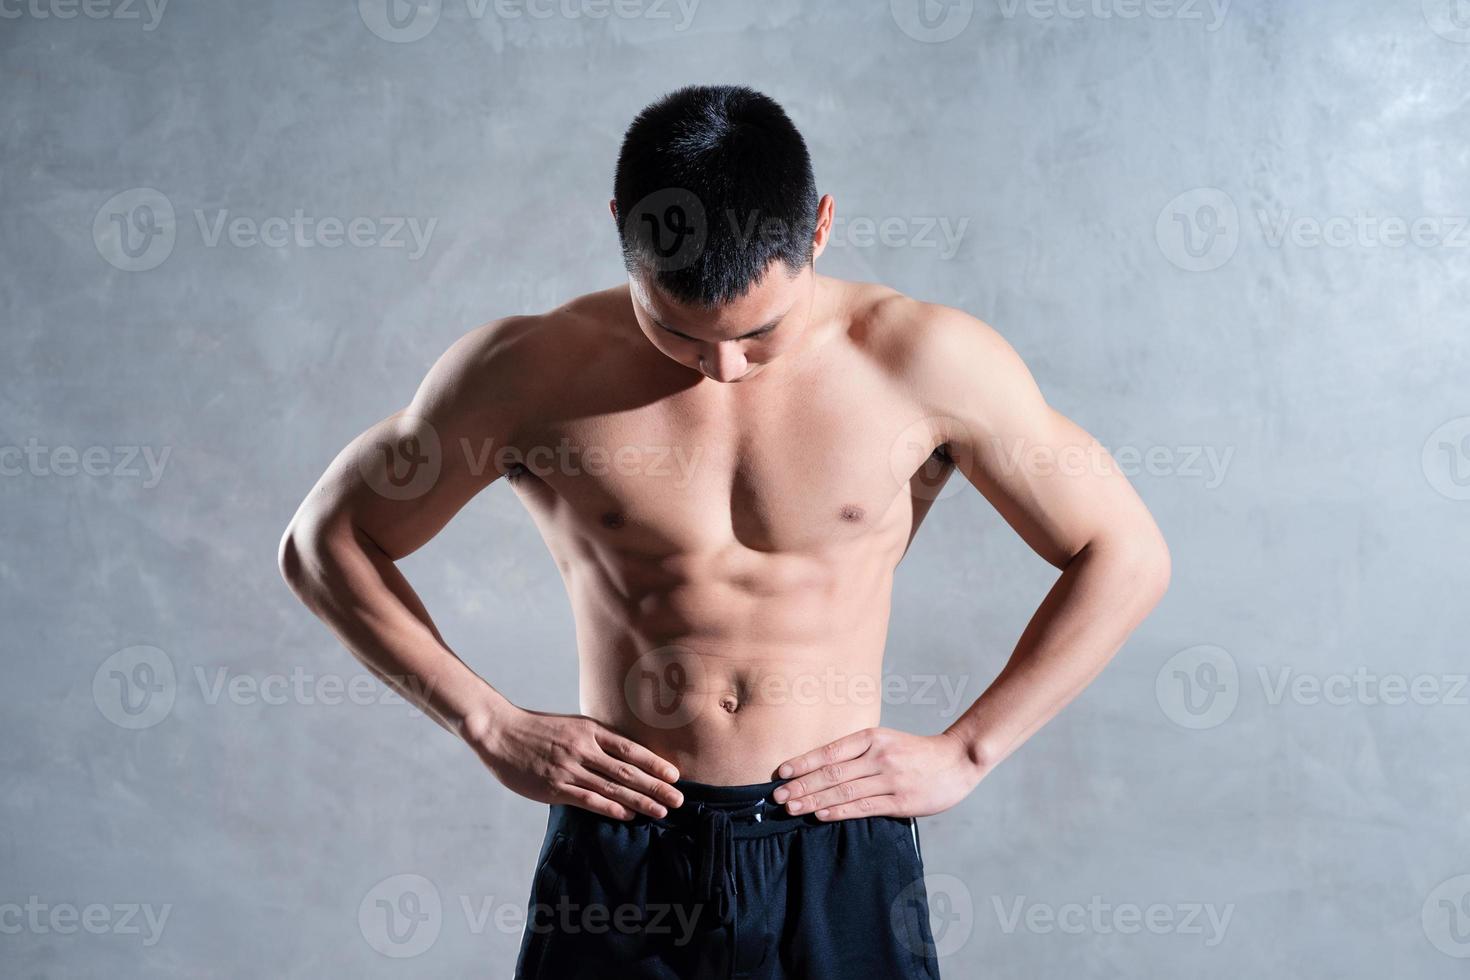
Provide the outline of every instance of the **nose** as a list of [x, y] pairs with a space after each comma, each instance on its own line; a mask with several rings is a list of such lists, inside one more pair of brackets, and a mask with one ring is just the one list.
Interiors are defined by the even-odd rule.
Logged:
[[719, 382], [726, 383], [736, 380], [748, 371], [748, 362], [738, 344], [734, 342], [715, 344], [712, 353], [699, 357], [700, 369], [705, 375]]

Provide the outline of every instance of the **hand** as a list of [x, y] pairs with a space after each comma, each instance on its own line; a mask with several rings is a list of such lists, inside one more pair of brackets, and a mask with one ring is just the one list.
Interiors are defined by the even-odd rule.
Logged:
[[672, 764], [587, 716], [534, 712], [511, 706], [491, 723], [467, 724], [465, 736], [497, 779], [511, 791], [538, 802], [570, 804], [619, 820], [629, 820], [639, 813], [656, 818], [666, 815], [668, 807], [682, 806], [682, 794], [671, 785], [680, 775]]
[[819, 820], [836, 820], [872, 816], [927, 816], [948, 809], [966, 796], [982, 778], [963, 742], [955, 735], [920, 736], [883, 728], [870, 728], [852, 734], [783, 763], [777, 770], [778, 777], [791, 779], [775, 791], [772, 797], [793, 813], [814, 813]]

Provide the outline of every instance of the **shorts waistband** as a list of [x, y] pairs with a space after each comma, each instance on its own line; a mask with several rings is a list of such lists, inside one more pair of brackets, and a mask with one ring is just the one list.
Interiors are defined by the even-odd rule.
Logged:
[[678, 830], [697, 835], [713, 821], [729, 829], [729, 835], [735, 839], [759, 837], [826, 825], [810, 814], [792, 814], [771, 798], [771, 793], [788, 779], [742, 785], [713, 785], [680, 779], [674, 784], [684, 796], [682, 806], [669, 809], [664, 817], [656, 818], [638, 814], [628, 820], [618, 820], [570, 805], [552, 805], [550, 822], [553, 828], [572, 833], [599, 824], [617, 824], [627, 826], [653, 826]]
[[651, 822], [661, 825], [684, 829], [702, 829], [714, 821], [733, 839], [743, 839], [793, 831], [804, 827], [822, 824], [811, 814], [792, 814], [770, 797], [773, 791], [788, 780], [776, 780], [764, 783], [740, 785], [713, 785], [680, 779], [674, 784], [684, 795], [683, 805], [668, 811], [667, 816]]
[[744, 785], [720, 786], [679, 779], [675, 785], [685, 797], [681, 806], [669, 810], [663, 818], [652, 818], [641, 814], [622, 822], [568, 805], [552, 806], [549, 831], [601, 833], [611, 823], [635, 827], [651, 835], [655, 826], [688, 838], [692, 848], [693, 892], [700, 900], [710, 902], [719, 923], [732, 921], [737, 884], [734, 873], [737, 841], [798, 831], [808, 826], [823, 826], [812, 814], [792, 814], [771, 799], [771, 793], [786, 780]]
[[692, 803], [723, 805], [749, 805], [763, 800], [772, 803], [771, 793], [788, 780], [773, 780], [768, 782], [742, 785], [713, 785], [680, 778], [674, 785], [683, 794], [686, 806]]

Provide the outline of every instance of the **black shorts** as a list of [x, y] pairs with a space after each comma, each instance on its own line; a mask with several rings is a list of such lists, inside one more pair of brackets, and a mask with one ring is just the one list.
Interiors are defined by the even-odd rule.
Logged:
[[870, 817], [824, 823], [809, 815], [793, 816], [768, 798], [780, 782], [721, 788], [680, 780], [684, 804], [660, 820], [641, 816], [623, 822], [571, 806], [553, 805], [534, 877], [528, 917], [515, 975], [523, 980], [635, 980], [694, 980], [737, 978], [826, 980], [938, 978], [916, 822], [908, 818]]

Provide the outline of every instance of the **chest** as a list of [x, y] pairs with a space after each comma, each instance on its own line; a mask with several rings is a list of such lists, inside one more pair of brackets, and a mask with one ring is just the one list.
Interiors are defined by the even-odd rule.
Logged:
[[907, 542], [927, 506], [926, 496], [913, 494], [913, 478], [942, 464], [915, 423], [920, 417], [902, 398], [874, 385], [827, 384], [791, 387], [768, 399], [702, 399], [691, 393], [606, 413], [585, 413], [539, 426], [521, 443], [525, 470], [511, 474], [513, 485], [547, 531], [588, 536], [612, 546], [654, 555], [723, 547], [733, 541], [753, 550], [772, 552], [818, 552], [864, 541]]

